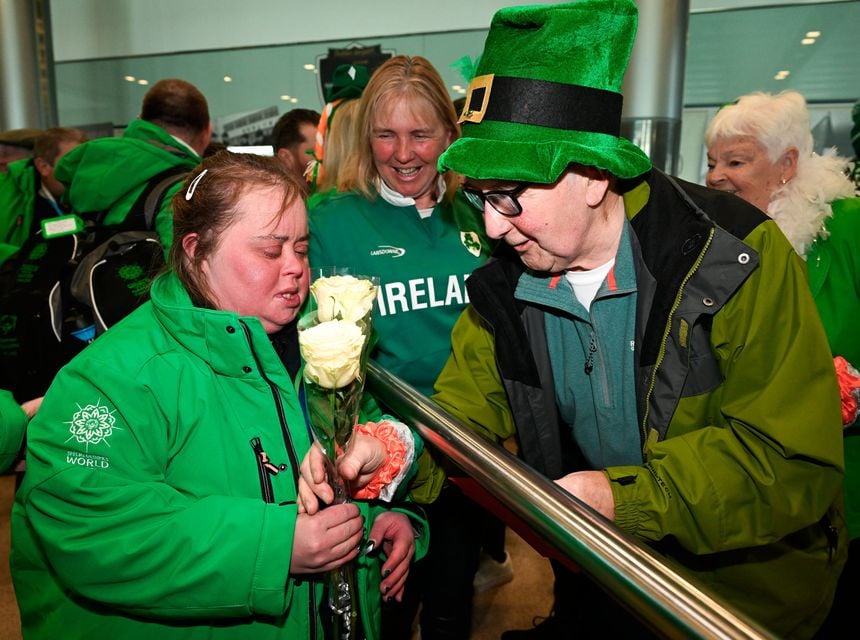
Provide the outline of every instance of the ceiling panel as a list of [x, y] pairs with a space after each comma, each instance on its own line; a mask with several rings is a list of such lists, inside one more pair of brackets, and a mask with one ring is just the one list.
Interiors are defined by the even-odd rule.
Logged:
[[[685, 106], [720, 105], [746, 93], [758, 90], [773, 92], [788, 89], [800, 90], [810, 102], [830, 102], [853, 101], [860, 98], [860, 1], [743, 9], [706, 13], [695, 13], [690, 16], [684, 92]], [[813, 45], [802, 45], [801, 40], [808, 31], [821, 31]], [[773, 77], [782, 69], [791, 72], [783, 81]]]

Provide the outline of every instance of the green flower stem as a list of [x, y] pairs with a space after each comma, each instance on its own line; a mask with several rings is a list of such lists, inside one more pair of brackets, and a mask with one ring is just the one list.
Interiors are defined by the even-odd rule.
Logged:
[[[312, 430], [325, 451], [327, 476], [335, 494], [333, 504], [349, 503], [350, 494], [348, 485], [337, 471], [336, 462], [338, 454], [346, 448], [357, 420], [363, 388], [363, 376], [345, 387], [334, 389], [326, 388], [305, 379], [305, 389]], [[329, 606], [333, 614], [334, 636], [335, 640], [356, 640], [358, 629], [358, 619], [357, 592], [354, 560], [328, 572], [328, 594]]]

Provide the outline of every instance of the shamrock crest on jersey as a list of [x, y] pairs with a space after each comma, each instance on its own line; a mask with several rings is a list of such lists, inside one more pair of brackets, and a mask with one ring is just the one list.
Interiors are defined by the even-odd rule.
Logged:
[[461, 231], [460, 234], [462, 244], [470, 253], [476, 257], [480, 257], [482, 248], [479, 237], [477, 233], [472, 231]]

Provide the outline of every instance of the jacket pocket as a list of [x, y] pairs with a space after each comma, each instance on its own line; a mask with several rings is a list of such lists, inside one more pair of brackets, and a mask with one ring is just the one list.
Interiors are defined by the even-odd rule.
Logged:
[[689, 332], [687, 351], [688, 355], [687, 372], [682, 391], [682, 397], [688, 397], [700, 395], [711, 391], [723, 383], [724, 379], [710, 344], [710, 330], [697, 322]]

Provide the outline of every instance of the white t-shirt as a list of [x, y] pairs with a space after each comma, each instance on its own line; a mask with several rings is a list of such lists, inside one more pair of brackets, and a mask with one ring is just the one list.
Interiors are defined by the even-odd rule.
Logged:
[[612, 258], [606, 263], [588, 271], [566, 271], [565, 277], [571, 286], [578, 301], [588, 310], [590, 310], [590, 305], [604, 280], [613, 266], [616, 258]]

